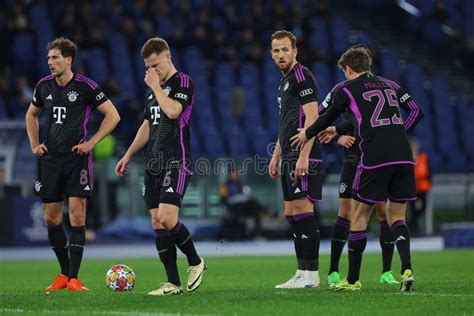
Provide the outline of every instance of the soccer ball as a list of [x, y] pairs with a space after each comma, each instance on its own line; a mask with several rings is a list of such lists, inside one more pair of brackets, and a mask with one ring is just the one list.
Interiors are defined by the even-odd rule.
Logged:
[[111, 267], [107, 272], [105, 278], [105, 283], [107, 287], [115, 291], [128, 291], [132, 290], [135, 284], [136, 279], [135, 274], [131, 268], [126, 265], [122, 264], [118, 264]]

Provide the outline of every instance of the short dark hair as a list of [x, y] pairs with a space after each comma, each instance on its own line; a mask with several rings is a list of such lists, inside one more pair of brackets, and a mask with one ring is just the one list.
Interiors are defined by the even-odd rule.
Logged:
[[146, 43], [143, 46], [141, 50], [141, 54], [142, 58], [147, 58], [153, 54], [154, 53], [158, 54], [157, 55], [166, 50], [169, 51], [169, 46], [167, 42], [163, 39], [158, 37], [155, 37], [148, 39]]
[[373, 56], [371, 51], [369, 47], [365, 44], [356, 44], [350, 47], [351, 48], [355, 48], [353, 49], [359, 48], [364, 49], [369, 56], [370, 59], [372, 59], [372, 55]]
[[295, 36], [292, 32], [285, 30], [278, 30], [271, 35], [271, 41], [275, 40], [273, 39], [278, 39], [289, 38], [291, 45], [293, 49], [296, 48], [297, 40]]
[[61, 53], [63, 57], [72, 57], [72, 62], [74, 62], [75, 57], [77, 49], [77, 47], [74, 42], [73, 42], [69, 39], [63, 37], [59, 37], [48, 43], [46, 47], [48, 51], [55, 48], [59, 50], [60, 50]]
[[344, 71], [347, 65], [353, 70], [358, 73], [370, 71], [370, 58], [368, 54], [365, 49], [361, 48], [351, 48], [344, 52], [338, 61], [338, 66]]

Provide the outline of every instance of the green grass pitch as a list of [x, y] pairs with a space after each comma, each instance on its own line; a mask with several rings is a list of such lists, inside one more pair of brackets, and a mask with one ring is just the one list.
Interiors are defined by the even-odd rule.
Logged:
[[[329, 260], [328, 256], [321, 256], [321, 287], [317, 289], [277, 290], [274, 285], [287, 280], [295, 270], [295, 259], [291, 257], [207, 257], [208, 268], [203, 285], [196, 292], [172, 297], [158, 297], [146, 296], [147, 292], [158, 287], [165, 279], [159, 259], [101, 260], [89, 260], [86, 253], [79, 277], [91, 291], [78, 293], [65, 290], [45, 294], [44, 289], [52, 280], [57, 272], [57, 265], [54, 261], [0, 262], [0, 315], [156, 315], [189, 315], [193, 314], [220, 315], [449, 315], [474, 315], [474, 250], [413, 253], [413, 262], [416, 281], [415, 292], [408, 294], [399, 293], [397, 285], [382, 285], [378, 283], [381, 266], [381, 254], [366, 254], [363, 259], [361, 279], [363, 287], [362, 292], [344, 293], [330, 291], [325, 283]], [[113, 292], [105, 287], [104, 276], [109, 267], [117, 263], [124, 263], [133, 268], [137, 277], [136, 287], [130, 292]], [[178, 259], [182, 282], [186, 282], [186, 263], [184, 259]], [[341, 271], [344, 275], [347, 270], [347, 256], [341, 258]], [[399, 276], [399, 260], [396, 252], [394, 258], [395, 276]]]

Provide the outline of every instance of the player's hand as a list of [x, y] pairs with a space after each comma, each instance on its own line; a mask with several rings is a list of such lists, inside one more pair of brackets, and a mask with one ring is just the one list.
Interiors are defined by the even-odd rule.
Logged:
[[334, 126], [331, 126], [322, 131], [318, 134], [318, 138], [320, 142], [321, 143], [325, 144], [329, 143], [338, 135]]
[[293, 142], [292, 143], [291, 145], [297, 149], [302, 149], [308, 140], [305, 133], [306, 129], [304, 128], [298, 128], [298, 132], [300, 132], [289, 139]]
[[124, 176], [127, 172], [127, 165], [129, 164], [130, 160], [130, 159], [126, 154], [117, 164], [115, 168], [115, 174], [118, 176]]
[[40, 157], [41, 157], [49, 151], [45, 145], [46, 144], [40, 144], [32, 148], [32, 152], [35, 156]]
[[161, 85], [161, 80], [159, 75], [154, 68], [148, 68], [145, 74], [144, 80], [145, 82], [152, 90], [155, 89], [161, 88], [160, 83]]
[[280, 172], [279, 174], [278, 167], [279, 159], [272, 157], [271, 161], [270, 162], [268, 170], [269, 174], [272, 179], [278, 179], [280, 176]]
[[309, 161], [308, 157], [304, 156], [300, 156], [297, 161], [295, 169], [295, 174], [297, 178], [302, 177], [308, 175]]
[[355, 142], [355, 138], [351, 136], [345, 135], [343, 135], [338, 138], [337, 143], [341, 146], [348, 149], [349, 148], [353, 146]]
[[75, 152], [80, 155], [85, 155], [89, 154], [92, 150], [94, 146], [90, 141], [89, 141], [76, 145], [72, 148], [72, 152]]

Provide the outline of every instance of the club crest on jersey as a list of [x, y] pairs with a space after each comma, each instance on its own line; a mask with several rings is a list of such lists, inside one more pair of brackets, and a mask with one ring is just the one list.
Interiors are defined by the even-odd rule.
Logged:
[[67, 93], [68, 99], [71, 102], [75, 102], [77, 100], [78, 94], [78, 93], [74, 91], [71, 91]]
[[341, 183], [340, 186], [339, 191], [341, 194], [345, 192], [347, 188], [347, 185], [345, 183]]
[[171, 91], [171, 87], [168, 86], [163, 89], [164, 93], [168, 96]]
[[289, 82], [287, 81], [284, 86], [283, 90], [286, 91], [289, 87]]
[[35, 183], [35, 188], [36, 192], [39, 192], [40, 191], [42, 186], [41, 182], [37, 181]]

